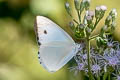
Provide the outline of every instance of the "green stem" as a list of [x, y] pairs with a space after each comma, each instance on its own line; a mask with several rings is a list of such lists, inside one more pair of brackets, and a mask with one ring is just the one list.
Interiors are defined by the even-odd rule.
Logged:
[[103, 76], [103, 80], [106, 80], [108, 76], [108, 72], [105, 72]]
[[74, 22], [79, 25], [79, 24], [74, 18], [73, 20]]
[[97, 76], [97, 80], [100, 80], [100, 73], [98, 72]]
[[88, 65], [88, 72], [90, 80], [94, 80], [94, 77], [92, 76], [90, 63], [90, 40], [88, 35], [87, 40], [87, 47], [88, 55], [87, 53]]
[[91, 37], [90, 36], [90, 40], [91, 40], [101, 35], [98, 34], [96, 35], [95, 35]]
[[79, 19], [80, 25], [81, 23], [81, 15], [79, 11], [77, 11], [77, 12]]
[[99, 18], [97, 21], [97, 18], [94, 26], [94, 30], [95, 29], [100, 20]]
[[79, 25], [79, 22], [77, 21], [71, 16], [72, 20], [77, 24]]
[[108, 79], [108, 80], [112, 80], [110, 78], [110, 74], [109, 72]]
[[97, 80], [100, 80], [100, 76], [99, 77], [98, 75]]

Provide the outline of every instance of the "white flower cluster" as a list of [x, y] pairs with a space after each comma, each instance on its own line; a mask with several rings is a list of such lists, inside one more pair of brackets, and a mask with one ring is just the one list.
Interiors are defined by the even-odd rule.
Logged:
[[83, 0], [83, 3], [87, 3], [86, 2], [90, 3], [90, 0]]
[[106, 11], [107, 9], [108, 8], [104, 5], [100, 5], [102, 6], [97, 6], [96, 9], [98, 11], [103, 10], [101, 11]]

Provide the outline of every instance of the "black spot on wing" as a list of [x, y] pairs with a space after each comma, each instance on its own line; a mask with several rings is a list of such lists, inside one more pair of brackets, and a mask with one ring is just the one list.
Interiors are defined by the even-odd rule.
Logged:
[[39, 40], [39, 37], [37, 35], [37, 40]]
[[40, 52], [38, 52], [38, 59], [40, 59]]
[[42, 44], [39, 42], [38, 32], [37, 21], [36, 19], [35, 19], [34, 25], [34, 29], [37, 41], [39, 46]]
[[40, 57], [37, 58], [40, 59]]
[[40, 47], [41, 44], [38, 40], [38, 44]]
[[42, 62], [39, 63], [42, 64]]
[[48, 31], [44, 30], [44, 34], [47, 34], [47, 32]]
[[40, 56], [40, 52], [38, 52], [38, 59], [40, 63], [41, 65], [42, 63]]

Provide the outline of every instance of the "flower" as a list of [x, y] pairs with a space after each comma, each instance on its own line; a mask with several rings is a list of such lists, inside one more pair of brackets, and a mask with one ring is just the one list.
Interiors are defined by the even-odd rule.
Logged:
[[73, 30], [74, 24], [73, 22], [69, 22], [69, 25]]
[[94, 11], [90, 10], [88, 12], [89, 17], [90, 16], [94, 16]]
[[69, 3], [67, 2], [66, 1], [65, 5], [67, 8], [70, 7]]
[[92, 70], [94, 74], [101, 70], [100, 66], [96, 64], [92, 65], [91, 71]]
[[112, 48], [109, 49], [108, 47], [104, 52], [104, 55], [103, 56], [106, 61], [107, 65], [114, 67], [119, 65], [118, 64], [120, 61], [118, 57], [117, 56], [116, 51]]
[[88, 16], [93, 17], [94, 15], [94, 11], [90, 10], [86, 11], [86, 16]]
[[92, 17], [91, 16], [87, 16], [86, 18], [88, 21], [92, 20]]
[[106, 20], [109, 21], [113, 18], [109, 15]]
[[81, 24], [79, 25], [80, 29], [84, 29], [85, 27], [85, 25], [83, 24]]
[[107, 7], [103, 5], [99, 6], [97, 6], [95, 10], [95, 17], [98, 19], [102, 19], [104, 15], [106, 10], [107, 10]]
[[117, 57], [115, 56], [112, 57], [108, 59], [108, 64], [111, 66], [116, 66], [119, 61]]
[[104, 5], [101, 5], [100, 8], [102, 11], [106, 11], [107, 9], [108, 8]]
[[114, 47], [113, 46], [113, 43], [111, 42], [107, 42], [107, 46], [110, 48]]
[[[72, 17], [72, 12], [70, 4], [68, 3], [65, 4], [66, 8], [66, 9], [68, 13], [71, 17], [74, 22], [70, 22], [70, 26], [73, 30], [73, 32], [76, 38], [79, 42], [80, 43], [76, 43], [75, 50], [76, 51], [77, 51], [76, 55], [74, 55], [74, 59], [76, 63], [75, 66], [68, 68], [72, 71], [74, 70], [76, 75], [80, 71], [84, 72], [86, 78], [87, 76], [89, 80], [91, 76], [91, 78], [94, 79], [101, 79], [102, 77], [106, 79], [107, 79], [110, 74], [110, 76], [112, 80], [114, 76], [116, 80], [120, 80], [120, 44], [118, 41], [114, 41], [112, 36], [113, 32], [113, 30], [115, 30], [116, 23], [115, 21], [117, 14], [117, 13], [116, 9], [112, 9], [109, 14], [105, 20], [104, 26], [102, 27], [100, 32], [99, 34], [94, 36], [91, 34], [94, 30], [98, 24], [104, 16], [107, 9], [108, 8], [104, 5], [97, 6], [94, 11], [90, 10], [90, 0], [81, 0], [83, 1], [78, 0], [74, 0], [74, 6], [77, 12], [78, 16], [78, 21], [74, 19], [73, 15]], [[92, 39], [96, 40], [96, 46], [93, 46], [89, 43], [91, 43], [91, 39]], [[82, 11], [86, 11], [85, 14], [81, 14], [85, 12]], [[95, 16], [95, 20], [94, 18]]]
[[86, 31], [89, 35], [92, 31], [92, 29], [88, 27], [87, 26]]
[[83, 3], [87, 2], [90, 3], [90, 0], [83, 0]]
[[72, 15], [70, 5], [67, 1], [65, 4], [65, 6], [66, 10], [69, 15], [72, 16], [71, 13]]
[[100, 6], [97, 6], [95, 10], [100, 11], [101, 10]]
[[101, 31], [106, 32], [108, 29], [107, 25], [104, 25], [102, 29], [101, 30]]
[[117, 57], [120, 59], [120, 50], [119, 48], [116, 52]]
[[111, 14], [115, 16], [116, 17], [117, 16], [117, 12], [115, 8], [113, 10], [112, 8]]
[[80, 1], [78, 0], [74, 0], [74, 2], [76, 10], [79, 10], [80, 8]]
[[117, 80], [120, 80], [120, 76], [117, 76]]
[[85, 64], [81, 63], [78, 63], [78, 70], [84, 70], [84, 68]]
[[85, 60], [87, 59], [87, 54], [83, 54], [82, 58]]
[[88, 10], [90, 6], [90, 0], [83, 0], [82, 2], [85, 9], [86, 10]]
[[106, 11], [107, 9], [108, 8], [104, 5], [100, 5], [102, 6], [97, 6], [96, 9], [98, 11]]

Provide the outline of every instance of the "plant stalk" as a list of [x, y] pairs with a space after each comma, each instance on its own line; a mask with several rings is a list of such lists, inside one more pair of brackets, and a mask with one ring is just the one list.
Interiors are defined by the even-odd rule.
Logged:
[[100, 80], [100, 76], [99, 77], [98, 75], [97, 80]]
[[91, 37], [90, 36], [90, 40], [95, 39], [95, 38], [100, 36], [100, 34], [96, 34], [98, 35], [95, 35]]
[[108, 79], [108, 80], [112, 80], [110, 78], [110, 74], [109, 72]]
[[90, 40], [88, 35], [87, 39], [86, 43], [87, 41], [87, 47], [88, 55], [87, 53], [88, 65], [88, 72], [90, 80], [95, 80], [93, 76], [92, 76], [90, 63]]
[[77, 11], [78, 16], [80, 24], [81, 24], [81, 15], [79, 11]]
[[94, 26], [94, 30], [95, 29], [100, 20], [99, 18], [98, 21], [97, 19]]

